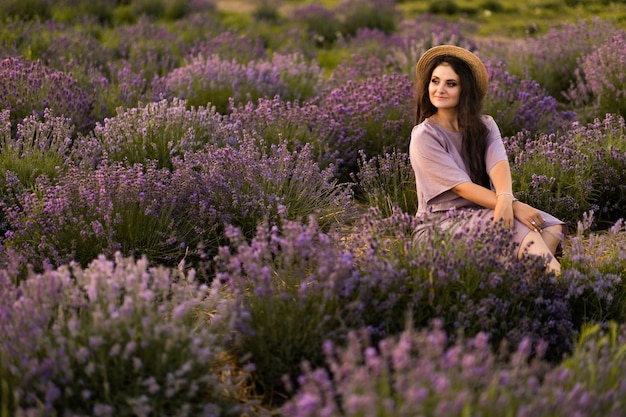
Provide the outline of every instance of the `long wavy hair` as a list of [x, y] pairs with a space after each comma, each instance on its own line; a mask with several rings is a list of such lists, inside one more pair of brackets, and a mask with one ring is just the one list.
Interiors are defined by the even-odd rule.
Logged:
[[426, 79], [417, 81], [415, 98], [416, 108], [415, 124], [419, 124], [437, 112], [437, 109], [430, 100], [428, 88], [431, 80], [430, 76], [435, 68], [443, 63], [449, 64], [460, 78], [461, 92], [458, 107], [458, 122], [460, 131], [462, 135], [462, 157], [469, 170], [470, 177], [473, 182], [489, 188], [490, 181], [486, 168], [485, 158], [488, 130], [482, 119], [482, 102], [473, 73], [469, 67], [463, 60], [451, 55], [442, 55], [434, 60], [426, 73], [430, 75]]

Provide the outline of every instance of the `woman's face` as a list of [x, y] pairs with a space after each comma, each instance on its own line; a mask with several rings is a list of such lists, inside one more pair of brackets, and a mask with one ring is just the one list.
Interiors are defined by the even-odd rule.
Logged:
[[460, 78], [448, 63], [442, 63], [433, 70], [428, 87], [430, 102], [438, 109], [448, 109], [455, 108], [459, 103], [461, 89]]

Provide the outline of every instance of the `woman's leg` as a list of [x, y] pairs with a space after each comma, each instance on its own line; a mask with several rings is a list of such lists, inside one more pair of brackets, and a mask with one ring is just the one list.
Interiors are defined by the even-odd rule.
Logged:
[[561, 234], [563, 230], [561, 226], [553, 226], [544, 229], [542, 232], [530, 231], [521, 242], [519, 251], [518, 252], [518, 257], [521, 257], [526, 254], [541, 256], [546, 259], [548, 270], [555, 272], [558, 276], [562, 270], [559, 262], [553, 255], [561, 240]]
[[541, 235], [544, 241], [550, 250], [551, 254], [555, 254], [557, 249], [559, 245], [562, 241], [565, 233], [565, 225], [556, 225], [548, 227], [542, 229]]

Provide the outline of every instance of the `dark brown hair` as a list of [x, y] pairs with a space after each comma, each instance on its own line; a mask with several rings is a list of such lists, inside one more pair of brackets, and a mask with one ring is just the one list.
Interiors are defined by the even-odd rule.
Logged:
[[443, 55], [433, 60], [431, 67], [427, 70], [428, 78], [416, 81], [416, 109], [415, 124], [419, 124], [437, 112], [437, 108], [431, 103], [428, 90], [433, 70], [443, 63], [449, 64], [460, 78], [461, 92], [458, 107], [458, 118], [459, 128], [463, 138], [462, 145], [462, 156], [469, 170], [470, 177], [473, 182], [489, 188], [490, 182], [486, 167], [485, 158], [488, 130], [481, 118], [482, 114], [482, 101], [477, 86], [476, 81], [470, 68], [462, 59], [449, 55]]

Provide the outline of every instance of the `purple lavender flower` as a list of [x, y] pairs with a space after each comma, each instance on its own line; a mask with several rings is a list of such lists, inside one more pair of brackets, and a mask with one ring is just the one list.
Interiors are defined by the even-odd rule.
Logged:
[[200, 108], [189, 108], [184, 100], [174, 99], [150, 103], [142, 107], [129, 109], [123, 112], [120, 110], [117, 116], [105, 120], [103, 124], [97, 124], [91, 134], [78, 142], [74, 151], [75, 156], [87, 163], [101, 160], [105, 154], [110, 162], [123, 162], [127, 164], [144, 163], [149, 160], [156, 161], [159, 167], [173, 168], [173, 158], [182, 158], [185, 153], [201, 149], [208, 143], [222, 143], [226, 140], [224, 131], [226, 125], [221, 115], [217, 114], [214, 109]]
[[241, 35], [231, 31], [226, 31], [215, 36], [203, 40], [197, 41], [189, 48], [187, 59], [190, 59], [195, 56], [207, 56], [217, 55], [222, 59], [228, 61], [234, 60], [244, 65], [251, 61], [255, 60], [266, 59], [268, 55], [267, 52], [259, 38], [252, 39], [245, 35]]
[[34, 62], [19, 57], [11, 57], [0, 60], [0, 107], [11, 110], [11, 119], [15, 126], [25, 118], [33, 114], [43, 116], [45, 108], [50, 108], [55, 116], [61, 116], [69, 118], [79, 131], [86, 129], [92, 124], [91, 114], [93, 107], [93, 102], [71, 77], [61, 72], [50, 69], [38, 61]]
[[[335, 348], [327, 354], [325, 369], [304, 367], [299, 388], [281, 409], [284, 414], [296, 417], [321, 415], [349, 417], [368, 414], [371, 410], [396, 415], [460, 415], [465, 409], [481, 415], [495, 415], [504, 411], [520, 416], [577, 415], [596, 415], [619, 416], [624, 406], [623, 398], [616, 398], [616, 393], [626, 389], [618, 375], [625, 366], [618, 350], [624, 346], [624, 328], [612, 323], [606, 331], [600, 331], [599, 326], [587, 326], [583, 328], [576, 353], [556, 366], [550, 366], [543, 359], [539, 350], [533, 350], [528, 340], [521, 340], [511, 356], [504, 358], [496, 356], [485, 342], [485, 334], [479, 334], [473, 338], [464, 337], [443, 348], [428, 342], [439, 337], [441, 330], [435, 326], [418, 332], [408, 327], [399, 337], [387, 338], [377, 344], [372, 344], [362, 332], [351, 332], [344, 346]], [[393, 361], [396, 356], [403, 356], [403, 363]], [[383, 366], [368, 366], [373, 361]]]
[[274, 54], [270, 60], [251, 61], [245, 65], [232, 60], [225, 60], [216, 55], [192, 57], [186, 66], [172, 70], [163, 81], [165, 90], [170, 95], [183, 98], [195, 106], [215, 106], [219, 113], [227, 113], [231, 110], [230, 105], [231, 98], [237, 104], [249, 101], [255, 102], [260, 98], [271, 98], [277, 95], [287, 101], [299, 100], [303, 101], [316, 96], [322, 82], [322, 72], [317, 64], [306, 62], [302, 55], [297, 53], [289, 55]]
[[581, 60], [580, 68], [584, 76], [580, 81], [585, 87], [578, 87], [589, 91], [597, 103], [599, 115], [611, 113], [626, 117], [626, 79], [623, 74], [626, 67], [626, 55], [624, 51], [626, 46], [626, 32], [619, 31], [600, 45]]
[[346, 129], [342, 140], [327, 144], [333, 150], [337, 150], [341, 153], [343, 160], [337, 171], [338, 177], [345, 180], [350, 179], [350, 174], [357, 171], [359, 152], [364, 152], [367, 157], [373, 157], [399, 149], [405, 149], [410, 130], [413, 126], [411, 102], [413, 94], [412, 86], [406, 75], [392, 74], [384, 74], [380, 76], [354, 81], [348, 81], [343, 85], [328, 91], [317, 99], [315, 104], [325, 109], [338, 125]]
[[341, 32], [341, 22], [335, 11], [327, 8], [323, 5], [318, 3], [311, 3], [306, 5], [300, 6], [295, 9], [292, 14], [292, 19], [304, 25], [306, 29], [307, 36], [318, 46], [330, 46], [336, 41]]
[[15, 405], [16, 416], [40, 406], [48, 413], [62, 413], [76, 415], [124, 415], [129, 400], [137, 412], [149, 409], [158, 414], [167, 414], [172, 407], [197, 416], [210, 407], [219, 412], [246, 412], [247, 406], [231, 397], [235, 385], [218, 362], [221, 349], [211, 328], [199, 322], [196, 313], [203, 308], [210, 308], [204, 300], [207, 288], [194, 279], [193, 274], [161, 267], [152, 267], [145, 257], [137, 260], [116, 254], [114, 258], [99, 257], [84, 269], [75, 264], [37, 274], [31, 271], [26, 279], [17, 286], [5, 281], [7, 277], [2, 275], [0, 309], [3, 319], [0, 328], [0, 356], [2, 366], [15, 381], [14, 387], [18, 401]]
[[587, 56], [599, 45], [612, 38], [619, 30], [612, 22], [596, 17], [586, 20], [582, 20], [577, 23], [567, 23], [553, 27], [544, 35], [527, 39], [526, 43], [520, 44], [522, 51], [516, 50], [512, 51], [517, 55], [510, 57], [515, 60], [523, 60], [523, 65], [520, 65], [522, 71], [527, 70], [530, 78], [538, 82], [541, 87], [547, 91], [549, 95], [561, 101], [565, 93], [575, 80], [575, 71], [580, 65], [580, 60]]
[[[624, 197], [624, 168], [626, 161], [626, 147], [620, 142], [624, 129], [624, 118], [609, 115], [603, 120], [597, 120], [587, 126], [575, 126], [571, 129], [557, 134], [540, 134], [533, 138], [527, 133], [521, 133], [514, 137], [504, 138], [512, 164], [514, 183], [519, 195], [536, 206], [552, 213], [574, 227], [585, 212], [592, 210], [599, 212], [599, 218], [614, 221], [621, 216], [620, 203]], [[561, 184], [572, 184], [567, 189], [563, 189]]]
[[488, 64], [488, 69], [490, 81], [489, 92], [485, 101], [485, 113], [492, 115], [498, 122], [503, 135], [510, 136], [522, 131], [527, 131], [532, 135], [539, 132], [548, 133], [563, 130], [574, 120], [575, 114], [571, 112], [563, 112], [558, 109], [557, 100], [549, 96], [546, 90], [541, 87], [536, 81], [528, 79], [522, 79], [510, 74], [505, 70], [503, 65], [493, 66]]

